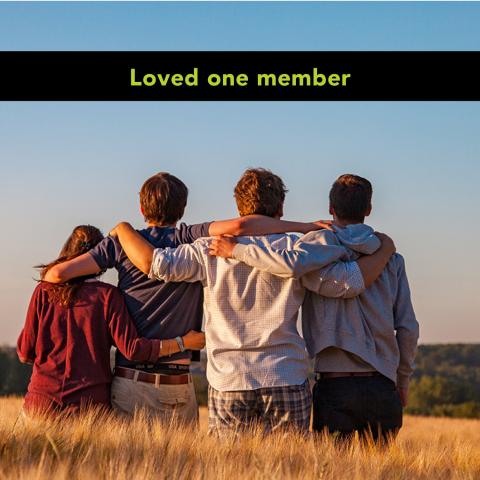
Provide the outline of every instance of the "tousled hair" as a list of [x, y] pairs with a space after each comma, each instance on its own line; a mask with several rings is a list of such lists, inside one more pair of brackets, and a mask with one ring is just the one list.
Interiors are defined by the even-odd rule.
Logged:
[[254, 214], [259, 214], [272, 217], [282, 211], [284, 201], [287, 190], [281, 178], [273, 173], [269, 170], [261, 168], [251, 168], [246, 170], [238, 182], [234, 190], [234, 195], [239, 213], [242, 216]]
[[[37, 266], [36, 268], [40, 269], [40, 277], [42, 281], [49, 269], [56, 265], [75, 258], [87, 252], [98, 244], [104, 238], [102, 232], [96, 227], [89, 225], [80, 225], [75, 228], [63, 246], [57, 259], [47, 264]], [[96, 274], [76, 278], [62, 284], [49, 284], [48, 291], [49, 300], [53, 303], [59, 303], [65, 306], [72, 304], [78, 291], [86, 279], [99, 277], [104, 272], [100, 272]]]

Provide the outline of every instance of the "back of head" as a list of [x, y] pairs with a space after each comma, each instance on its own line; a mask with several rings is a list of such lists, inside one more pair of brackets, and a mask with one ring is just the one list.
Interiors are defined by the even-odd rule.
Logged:
[[283, 215], [283, 205], [287, 190], [281, 178], [270, 171], [262, 168], [250, 169], [246, 170], [238, 182], [234, 191], [234, 195], [239, 213], [242, 216], [257, 214], [273, 217]]
[[[89, 225], [80, 225], [75, 228], [63, 246], [57, 259], [45, 265], [41, 265], [37, 267], [41, 269], [42, 280], [49, 269], [58, 264], [75, 258], [87, 252], [96, 246], [104, 238], [102, 232], [96, 227]], [[87, 278], [95, 278], [104, 272], [99, 272], [98, 274], [87, 277], [79, 277], [63, 284], [51, 284], [49, 290], [49, 298], [51, 302], [57, 302], [63, 305], [68, 305], [73, 302], [75, 295], [82, 284]]]
[[166, 172], [160, 172], [146, 180], [141, 189], [140, 194], [140, 205], [146, 222], [161, 225], [173, 225], [183, 216], [185, 207], [187, 202], [188, 190], [184, 183], [176, 177]]
[[331, 213], [341, 220], [357, 223], [362, 223], [367, 215], [369, 215], [371, 210], [372, 188], [371, 182], [362, 177], [351, 174], [344, 174], [337, 178], [331, 188], [329, 196]]

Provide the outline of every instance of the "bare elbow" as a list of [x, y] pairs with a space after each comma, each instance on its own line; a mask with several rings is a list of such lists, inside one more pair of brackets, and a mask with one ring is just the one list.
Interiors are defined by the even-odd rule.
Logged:
[[61, 264], [54, 266], [47, 271], [43, 279], [44, 280], [51, 283], [62, 283], [68, 280], [67, 276], [66, 275], [66, 270]]
[[232, 229], [231, 231], [231, 235], [236, 236], [242, 236], [251, 234], [250, 225], [250, 219], [247, 217], [241, 217], [234, 220], [233, 221]]
[[142, 272], [146, 275], [149, 275], [151, 268], [151, 261], [146, 261], [148, 262], [145, 262], [142, 268]]
[[138, 267], [145, 275], [149, 275], [151, 268], [152, 263], [152, 259], [150, 258], [148, 259], [144, 259]]

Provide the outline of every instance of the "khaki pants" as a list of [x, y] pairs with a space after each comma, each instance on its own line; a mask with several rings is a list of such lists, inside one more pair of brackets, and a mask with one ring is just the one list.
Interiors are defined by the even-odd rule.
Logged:
[[156, 385], [115, 376], [111, 386], [111, 402], [114, 409], [119, 412], [128, 415], [133, 415], [136, 409], [142, 409], [150, 418], [159, 420], [168, 424], [173, 423], [194, 424], [198, 424], [198, 407], [193, 382], [191, 376], [188, 384], [182, 385]]

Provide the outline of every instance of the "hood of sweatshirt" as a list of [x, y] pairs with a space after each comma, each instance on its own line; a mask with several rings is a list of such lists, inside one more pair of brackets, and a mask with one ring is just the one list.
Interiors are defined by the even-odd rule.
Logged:
[[352, 224], [344, 227], [333, 226], [334, 231], [340, 243], [351, 250], [352, 250], [361, 254], [372, 254], [381, 246], [381, 242], [375, 234], [373, 228], [364, 224]]

